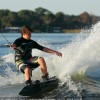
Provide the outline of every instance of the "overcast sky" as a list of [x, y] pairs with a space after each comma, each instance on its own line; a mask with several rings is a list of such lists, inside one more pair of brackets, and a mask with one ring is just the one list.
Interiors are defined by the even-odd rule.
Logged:
[[98, 15], [100, 15], [100, 0], [1, 0], [0, 3], [0, 9], [8, 9], [12, 11], [19, 11], [23, 9], [33, 10], [39, 7], [42, 7], [47, 9], [55, 14], [55, 13], [60, 11], [65, 13], [66, 14], [73, 15], [71, 14], [78, 15], [81, 13], [85, 12], [85, 11], [91, 14]]

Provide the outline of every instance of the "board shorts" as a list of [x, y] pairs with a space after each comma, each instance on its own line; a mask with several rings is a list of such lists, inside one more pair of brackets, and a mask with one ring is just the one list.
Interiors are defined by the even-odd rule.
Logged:
[[33, 70], [39, 66], [38, 59], [42, 57], [36, 56], [35, 56], [30, 59], [26, 61], [22, 60], [15, 61], [16, 66], [23, 74], [25, 69], [26, 67], [27, 69], [27, 67], [31, 69], [32, 70]]

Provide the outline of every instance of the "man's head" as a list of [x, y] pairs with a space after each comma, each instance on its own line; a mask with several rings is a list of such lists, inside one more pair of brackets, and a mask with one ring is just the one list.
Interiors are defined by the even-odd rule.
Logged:
[[32, 30], [29, 26], [22, 26], [21, 31], [22, 38], [23, 37], [27, 39], [30, 39]]
[[21, 31], [21, 33], [25, 33], [29, 31], [32, 32], [33, 30], [28, 26], [22, 26]]

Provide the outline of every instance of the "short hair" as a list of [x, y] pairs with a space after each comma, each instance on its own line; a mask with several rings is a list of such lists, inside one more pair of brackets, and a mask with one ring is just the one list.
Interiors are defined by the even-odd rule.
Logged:
[[28, 26], [22, 26], [21, 31], [21, 33], [23, 33], [28, 30], [28, 31], [33, 32], [33, 30]]

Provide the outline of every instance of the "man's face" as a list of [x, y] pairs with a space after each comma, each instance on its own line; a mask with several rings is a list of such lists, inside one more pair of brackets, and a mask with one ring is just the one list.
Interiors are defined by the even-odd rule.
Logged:
[[23, 35], [23, 37], [27, 39], [28, 41], [31, 37], [31, 33], [28, 29]]

